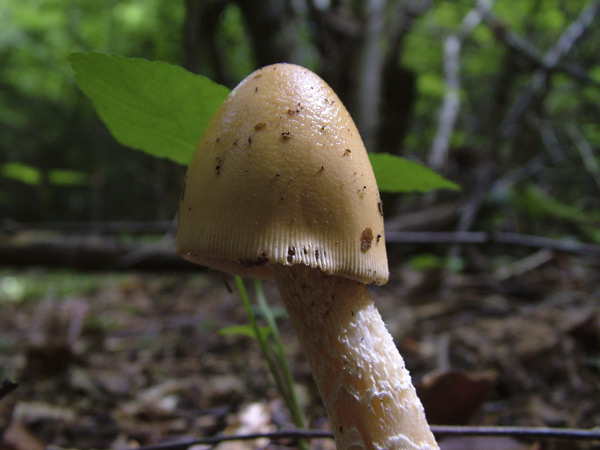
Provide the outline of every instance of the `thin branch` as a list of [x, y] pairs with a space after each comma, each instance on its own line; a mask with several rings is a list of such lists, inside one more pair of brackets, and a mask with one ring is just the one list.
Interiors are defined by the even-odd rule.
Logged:
[[600, 83], [591, 77], [583, 68], [576, 64], [572, 63], [559, 63], [552, 65], [550, 59], [544, 56], [543, 52], [528, 41], [508, 28], [498, 25], [498, 20], [488, 13], [485, 18], [492, 27], [501, 31], [496, 34], [508, 47], [518, 54], [526, 59], [537, 68], [550, 72], [563, 73], [570, 76], [575, 79], [592, 85], [600, 86]]
[[544, 58], [547, 67], [556, 67], [563, 57], [569, 53], [576, 43], [583, 35], [594, 21], [596, 17], [600, 12], [600, 0], [591, 0], [575, 21], [569, 26], [556, 43], [546, 54]]
[[[518, 427], [468, 426], [431, 426], [432, 431], [437, 437], [448, 436], [508, 436], [522, 438], [549, 439], [558, 439], [588, 441], [600, 440], [600, 429], [584, 430], [586, 429]], [[289, 430], [269, 433], [258, 433], [239, 435], [216, 436], [208, 438], [180, 440], [176, 442], [157, 444], [139, 447], [139, 450], [185, 450], [194, 445], [214, 445], [229, 441], [243, 441], [267, 438], [273, 441], [288, 439], [296, 440], [301, 439], [333, 439], [333, 434], [327, 431], [313, 430]], [[49, 448], [57, 450], [57, 446]]]
[[361, 131], [362, 138], [367, 148], [375, 148], [378, 119], [378, 113], [380, 109], [382, 86], [382, 71], [384, 64], [384, 54], [379, 49], [384, 31], [386, 2], [382, 0], [368, 0], [363, 4], [364, 12], [362, 20], [363, 30], [359, 54], [359, 64], [357, 68], [357, 77], [355, 118], [357, 125]]
[[[37, 265], [48, 267], [69, 267], [80, 270], [112, 270], [129, 269], [159, 271], [175, 271], [182, 272], [187, 270], [198, 271], [198, 267], [180, 258], [176, 253], [172, 242], [156, 244], [143, 244], [105, 237], [70, 237], [62, 235], [18, 237], [14, 239], [0, 240], [0, 266], [24, 267]], [[588, 255], [600, 255], [600, 246], [574, 241], [511, 233], [472, 232], [465, 229], [454, 232], [423, 232], [394, 231], [394, 221], [391, 221], [386, 233], [386, 239], [389, 244], [474, 244], [485, 245], [496, 244], [543, 248], [577, 254]]]
[[526, 86], [513, 107], [509, 112], [501, 127], [501, 135], [508, 139], [514, 135], [516, 126], [525, 114], [529, 108], [537, 94], [542, 90], [546, 83], [548, 75], [551, 72], [558, 66], [563, 58], [568, 55], [578, 41], [593, 22], [596, 17], [600, 12], [600, 0], [591, 0], [586, 7], [581, 12], [578, 17], [564, 32], [558, 40], [545, 54], [542, 59], [543, 63], [541, 68], [535, 71], [531, 82]]
[[206, 438], [182, 440], [178, 442], [166, 443], [139, 447], [139, 450], [186, 450], [190, 447], [196, 445], [214, 445], [230, 441], [246, 441], [266, 438], [272, 441], [284, 440], [317, 439], [333, 439], [333, 434], [327, 431], [313, 430], [287, 430], [268, 433], [255, 433], [239, 435], [223, 435]]
[[445, 232], [407, 232], [391, 231], [386, 233], [386, 242], [391, 243], [416, 244], [496, 244], [511, 245], [535, 248], [545, 248], [551, 250], [584, 255], [600, 256], [600, 245], [589, 244], [567, 239], [556, 239], [539, 236], [502, 232], [494, 233], [467, 231]]
[[55, 221], [33, 222], [28, 223], [15, 221], [10, 219], [4, 219], [0, 221], [0, 227], [4, 232], [12, 233], [35, 230], [53, 231], [69, 233], [100, 234], [159, 234], [174, 233], [176, 226], [176, 221], [86, 221]]
[[578, 150], [586, 169], [592, 177], [595, 183], [600, 187], [600, 167], [594, 155], [593, 150], [589, 142], [585, 138], [577, 127], [573, 124], [569, 124], [567, 127], [567, 131], [577, 150]]
[[[511, 141], [517, 133], [517, 126], [528, 111], [534, 100], [544, 88], [549, 72], [558, 65], [563, 57], [567, 55], [591, 24], [600, 11], [600, 0], [591, 0], [578, 17], [565, 31], [554, 46], [544, 55], [545, 68], [536, 70], [531, 81], [517, 97], [515, 104], [509, 109], [492, 142], [493, 154], [500, 140]], [[465, 205], [461, 209], [459, 221], [457, 227], [457, 231], [468, 231], [472, 225], [490, 191], [490, 188], [494, 185], [493, 176], [495, 169], [494, 160], [487, 163], [480, 171], [475, 189]], [[449, 259], [458, 256], [460, 249], [459, 245], [454, 245], [448, 253]]]
[[123, 239], [90, 235], [71, 235], [39, 232], [41, 233], [19, 233], [14, 236], [4, 239], [0, 239], [0, 266], [24, 267], [37, 265], [48, 267], [68, 267], [80, 270], [121, 270], [125, 269], [171, 271], [199, 270], [197, 266], [182, 259], [175, 253], [174, 242], [170, 237], [154, 243], [130, 242]]
[[563, 148], [554, 129], [547, 120], [542, 120], [536, 117], [531, 117], [530, 121], [539, 131], [540, 136], [544, 144], [552, 162], [552, 163], [557, 164], [561, 162], [566, 158], [566, 154], [563, 150]]
[[546, 167], [545, 163], [546, 159], [544, 155], [536, 155], [524, 164], [512, 170], [502, 177], [494, 181], [488, 189], [490, 197], [494, 197], [507, 191], [509, 188], [522, 181], [530, 178], [543, 171]]
[[439, 127], [433, 143], [429, 161], [429, 165], [434, 169], [439, 170], [446, 162], [451, 139], [458, 116], [460, 105], [460, 53], [463, 42], [482, 21], [493, 5], [493, 0], [478, 0], [478, 6], [466, 14], [457, 33], [451, 35], [446, 39], [444, 49], [444, 68], [446, 89], [441, 109], [439, 115]]

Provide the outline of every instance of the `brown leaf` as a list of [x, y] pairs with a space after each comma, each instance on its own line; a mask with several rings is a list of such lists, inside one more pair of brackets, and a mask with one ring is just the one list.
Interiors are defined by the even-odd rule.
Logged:
[[495, 373], [489, 372], [474, 374], [461, 370], [452, 369], [432, 373], [424, 377], [417, 389], [418, 395], [424, 406], [429, 423], [452, 425], [464, 425], [481, 407], [495, 383], [497, 377]]
[[565, 331], [579, 341], [586, 349], [597, 349], [600, 345], [600, 314], [595, 310], [591, 308], [582, 308], [571, 311], [567, 311], [564, 318], [565, 324]]
[[23, 424], [19, 421], [12, 421], [8, 428], [5, 431], [0, 442], [0, 450], [44, 450], [44, 444], [31, 434]]

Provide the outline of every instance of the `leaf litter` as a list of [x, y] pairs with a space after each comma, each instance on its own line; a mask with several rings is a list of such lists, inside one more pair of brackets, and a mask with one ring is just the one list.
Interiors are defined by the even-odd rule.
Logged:
[[[33, 277], [48, 287], [45, 293], [16, 301], [0, 301], [0, 377], [16, 379], [20, 386], [0, 400], [0, 450], [35, 450], [51, 444], [60, 448], [132, 448], [183, 438], [198, 438], [221, 434], [263, 433], [292, 427], [291, 421], [260, 356], [256, 343], [248, 336], [217, 333], [220, 328], [248, 323], [240, 300], [225, 288], [219, 274], [203, 272], [178, 276], [136, 273], [98, 275], [92, 289], [66, 291], [52, 287], [56, 280], [54, 272], [23, 272], [0, 275]], [[431, 422], [441, 424], [511, 425], [591, 428], [600, 423], [600, 277], [597, 262], [573, 257], [555, 256], [539, 267], [499, 277], [494, 272], [457, 274], [451, 287], [439, 295], [439, 273], [398, 266], [389, 285], [371, 290], [414, 378]], [[312, 429], [327, 429], [327, 422], [306, 363], [285, 318], [280, 318], [282, 336]], [[594, 449], [591, 443], [560, 441], [521, 441], [510, 438], [462, 438], [441, 439], [441, 448]], [[214, 447], [222, 450], [290, 448], [294, 443], [263, 440], [228, 442]], [[265, 287], [273, 307], [280, 307], [275, 288], [267, 283]], [[330, 440], [314, 440], [314, 449], [334, 449]]]

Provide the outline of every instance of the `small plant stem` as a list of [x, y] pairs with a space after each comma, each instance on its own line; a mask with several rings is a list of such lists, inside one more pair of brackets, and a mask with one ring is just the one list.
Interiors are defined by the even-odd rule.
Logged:
[[[287, 408], [289, 410], [295, 425], [302, 427], [304, 422], [300, 413], [298, 404], [294, 402], [295, 394], [294, 384], [290, 385], [283, 380], [278, 369], [271, 356], [266, 335], [262, 333], [258, 325], [243, 279], [239, 276], [234, 277], [237, 290], [241, 298], [258, 343], [261, 352], [275, 381], [278, 390], [283, 397]], [[299, 447], [303, 450], [310, 450], [306, 440], [298, 440]], [[295, 423], [299, 415], [302, 425]], [[288, 380], [286, 376], [286, 382], [291, 378], [291, 373]], [[279, 337], [277, 329], [275, 333]], [[287, 363], [283, 365], [287, 368]], [[279, 355], [276, 355], [280, 361]], [[283, 369], [284, 373], [287, 369]], [[283, 358], [284, 363], [286, 358]]]
[[287, 362], [284, 348], [281, 339], [277, 324], [272, 309], [268, 303], [260, 280], [255, 280], [255, 289], [257, 301], [272, 333], [274, 344], [275, 355], [283, 372], [285, 383], [288, 388], [290, 397], [290, 411], [294, 425], [300, 428], [306, 428], [301, 405], [297, 393], [294, 380]]

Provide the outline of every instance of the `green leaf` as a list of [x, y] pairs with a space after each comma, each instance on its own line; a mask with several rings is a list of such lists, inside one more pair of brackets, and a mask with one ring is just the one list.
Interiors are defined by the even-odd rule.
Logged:
[[544, 191], [536, 185], [529, 183], [523, 190], [523, 192], [517, 193], [513, 196], [512, 203], [523, 208], [530, 215], [536, 217], [550, 217], [574, 223], [585, 223], [593, 220], [594, 209], [587, 209], [568, 203], [563, 202]]
[[410, 267], [414, 270], [420, 271], [424, 271], [442, 268], [444, 264], [443, 260], [440, 256], [430, 253], [423, 253], [413, 256], [408, 262]]
[[64, 169], [53, 169], [48, 172], [48, 182], [53, 185], [64, 186], [85, 186], [89, 184], [89, 174], [81, 171], [72, 170]]
[[42, 172], [37, 168], [26, 164], [15, 162], [0, 164], [0, 175], [6, 178], [8, 178], [30, 185], [36, 185], [40, 183], [42, 178]]
[[398, 156], [385, 153], [370, 153], [369, 155], [378, 185], [380, 191], [391, 193], [425, 192], [440, 189], [460, 190], [459, 186], [453, 182], [446, 179], [435, 172], [419, 164]]
[[92, 101], [97, 112], [115, 138], [122, 144], [148, 153], [155, 156], [167, 158], [181, 164], [187, 165], [208, 122], [218, 107], [229, 93], [228, 89], [204, 77], [193, 74], [180, 67], [163, 62], [151, 62], [143, 59], [96, 53], [72, 53], [69, 58], [78, 86]]
[[[256, 334], [252, 325], [249, 324], [245, 325], [235, 325], [231, 326], [223, 327], [218, 330], [218, 334], [221, 335], [245, 336], [250, 338], [257, 339]], [[262, 339], [267, 339], [271, 331], [269, 327], [262, 327], [258, 329]]]

